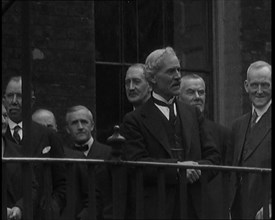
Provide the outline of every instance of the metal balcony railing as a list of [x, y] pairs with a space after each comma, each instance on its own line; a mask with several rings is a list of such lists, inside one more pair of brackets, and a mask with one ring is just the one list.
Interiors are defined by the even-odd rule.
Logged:
[[[198, 165], [194, 166], [166, 163], [148, 162], [113, 160], [78, 159], [54, 158], [31, 158], [26, 157], [22, 158], [2, 158], [2, 219], [6, 219], [6, 189], [7, 185], [6, 176], [7, 178], [6, 167], [6, 163], [21, 163], [24, 176], [23, 183], [22, 181], [24, 192], [23, 196], [24, 202], [24, 220], [32, 220], [32, 200], [30, 199], [31, 189], [31, 183], [30, 185], [31, 176], [30, 167], [32, 163], [44, 163], [45, 167], [45, 176], [51, 163], [59, 163], [66, 164], [68, 169], [72, 168], [77, 163], [85, 163], [88, 165], [89, 175], [88, 183], [89, 187], [89, 205], [88, 207], [90, 219], [96, 219], [96, 215], [95, 178], [95, 165], [109, 165], [112, 171], [113, 207], [113, 219], [123, 219], [126, 204], [123, 192], [127, 184], [126, 177], [126, 170], [131, 168], [135, 174], [136, 190], [136, 219], [143, 219], [144, 215], [143, 198], [144, 193], [143, 182], [143, 167], [157, 167], [158, 171], [157, 183], [159, 200], [158, 201], [158, 213], [159, 219], [163, 219], [165, 207], [165, 179], [164, 168], [171, 168], [178, 169], [181, 174], [178, 178], [180, 190], [180, 203], [183, 208], [186, 204], [186, 178], [185, 171], [189, 168], [193, 168], [202, 170], [215, 170], [222, 173], [224, 177], [231, 172], [240, 172], [244, 174], [255, 173], [262, 176], [264, 184], [268, 187], [269, 176], [271, 173], [271, 169], [244, 167], [205, 165]], [[72, 192], [74, 191], [74, 184], [67, 184], [67, 206], [65, 215], [68, 220], [73, 219], [71, 211], [73, 210], [72, 203], [74, 196]], [[227, 178], [223, 178], [224, 189], [223, 196], [224, 212], [228, 212], [228, 180]], [[268, 195], [265, 195], [264, 211], [264, 219], [269, 219], [268, 206]], [[205, 208], [204, 208], [207, 203], [206, 197], [202, 196], [202, 204], [203, 216], [207, 219], [207, 214]], [[187, 214], [185, 209], [180, 209], [180, 219], [186, 219]], [[202, 187], [206, 187], [206, 180], [202, 174]], [[73, 175], [69, 175], [67, 183], [73, 183], [72, 179]], [[49, 197], [51, 192], [47, 191]]]

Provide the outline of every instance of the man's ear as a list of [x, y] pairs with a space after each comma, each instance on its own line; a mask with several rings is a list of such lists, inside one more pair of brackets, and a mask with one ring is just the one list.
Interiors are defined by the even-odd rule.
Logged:
[[153, 75], [150, 79], [150, 83], [148, 83], [152, 86], [151, 87], [156, 84], [156, 75]]
[[91, 126], [91, 132], [93, 132], [94, 128], [94, 123], [92, 123]]
[[247, 93], [248, 93], [248, 88], [249, 84], [247, 80], [245, 80], [244, 83], [244, 87]]
[[36, 98], [34, 95], [32, 95], [31, 100], [31, 107], [34, 105]]
[[70, 134], [70, 131], [67, 125], [65, 128], [67, 133]]

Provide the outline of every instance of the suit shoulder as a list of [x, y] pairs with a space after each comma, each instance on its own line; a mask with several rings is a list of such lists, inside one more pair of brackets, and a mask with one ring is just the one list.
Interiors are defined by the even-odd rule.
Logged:
[[245, 113], [247, 114], [244, 114], [234, 119], [232, 124], [233, 126], [240, 123], [246, 119], [248, 116], [249, 118], [249, 113]]
[[99, 148], [107, 152], [110, 152], [112, 148], [111, 147], [111, 146], [101, 143], [95, 140], [94, 145]]

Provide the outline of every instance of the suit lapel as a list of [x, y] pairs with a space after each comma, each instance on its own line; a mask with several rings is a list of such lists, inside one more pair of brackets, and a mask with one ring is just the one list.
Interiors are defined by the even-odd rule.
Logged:
[[12, 136], [10, 127], [8, 125], [7, 130], [5, 134], [5, 136], [6, 138], [14, 143], [16, 143]]
[[149, 99], [147, 103], [143, 105], [145, 106], [144, 107], [141, 112], [141, 115], [144, 119], [144, 123], [148, 130], [163, 147], [169, 154], [172, 158], [172, 154], [169, 146], [170, 146], [168, 139], [168, 137], [165, 131], [165, 129], [162, 123], [161, 117], [163, 116], [161, 111], [156, 107], [152, 100], [153, 99]]
[[243, 149], [245, 143], [246, 133], [249, 125], [250, 115], [249, 113], [245, 115], [244, 118], [241, 123], [240, 126], [239, 131], [238, 129], [239, 134], [239, 138], [235, 139], [238, 140], [238, 141], [235, 146], [235, 150], [236, 150], [234, 154], [235, 154], [234, 158], [236, 158], [236, 161], [234, 163], [236, 166], [240, 160]]
[[87, 158], [91, 159], [100, 158], [100, 149], [98, 148], [98, 144], [94, 139], [94, 141], [88, 153]]
[[188, 155], [190, 150], [191, 142], [191, 137], [190, 133], [188, 136], [188, 132], [187, 129], [191, 127], [192, 127], [192, 123], [189, 123], [189, 118], [191, 118], [187, 116], [189, 115], [188, 113], [182, 104], [182, 103], [177, 100], [176, 102], [177, 108], [177, 113], [179, 117], [181, 122], [182, 136], [182, 142], [183, 146], [185, 149], [185, 154]]
[[252, 130], [250, 134], [250, 138], [247, 141], [247, 145], [250, 146], [247, 153], [243, 159], [246, 160], [256, 149], [267, 134], [270, 131], [271, 127], [271, 106], [267, 111], [261, 118], [257, 123]]

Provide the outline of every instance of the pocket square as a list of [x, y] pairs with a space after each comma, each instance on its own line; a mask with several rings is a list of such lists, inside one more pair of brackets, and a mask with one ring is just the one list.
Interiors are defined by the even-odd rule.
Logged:
[[51, 146], [47, 146], [42, 150], [42, 154], [46, 154], [47, 153], [51, 150]]

